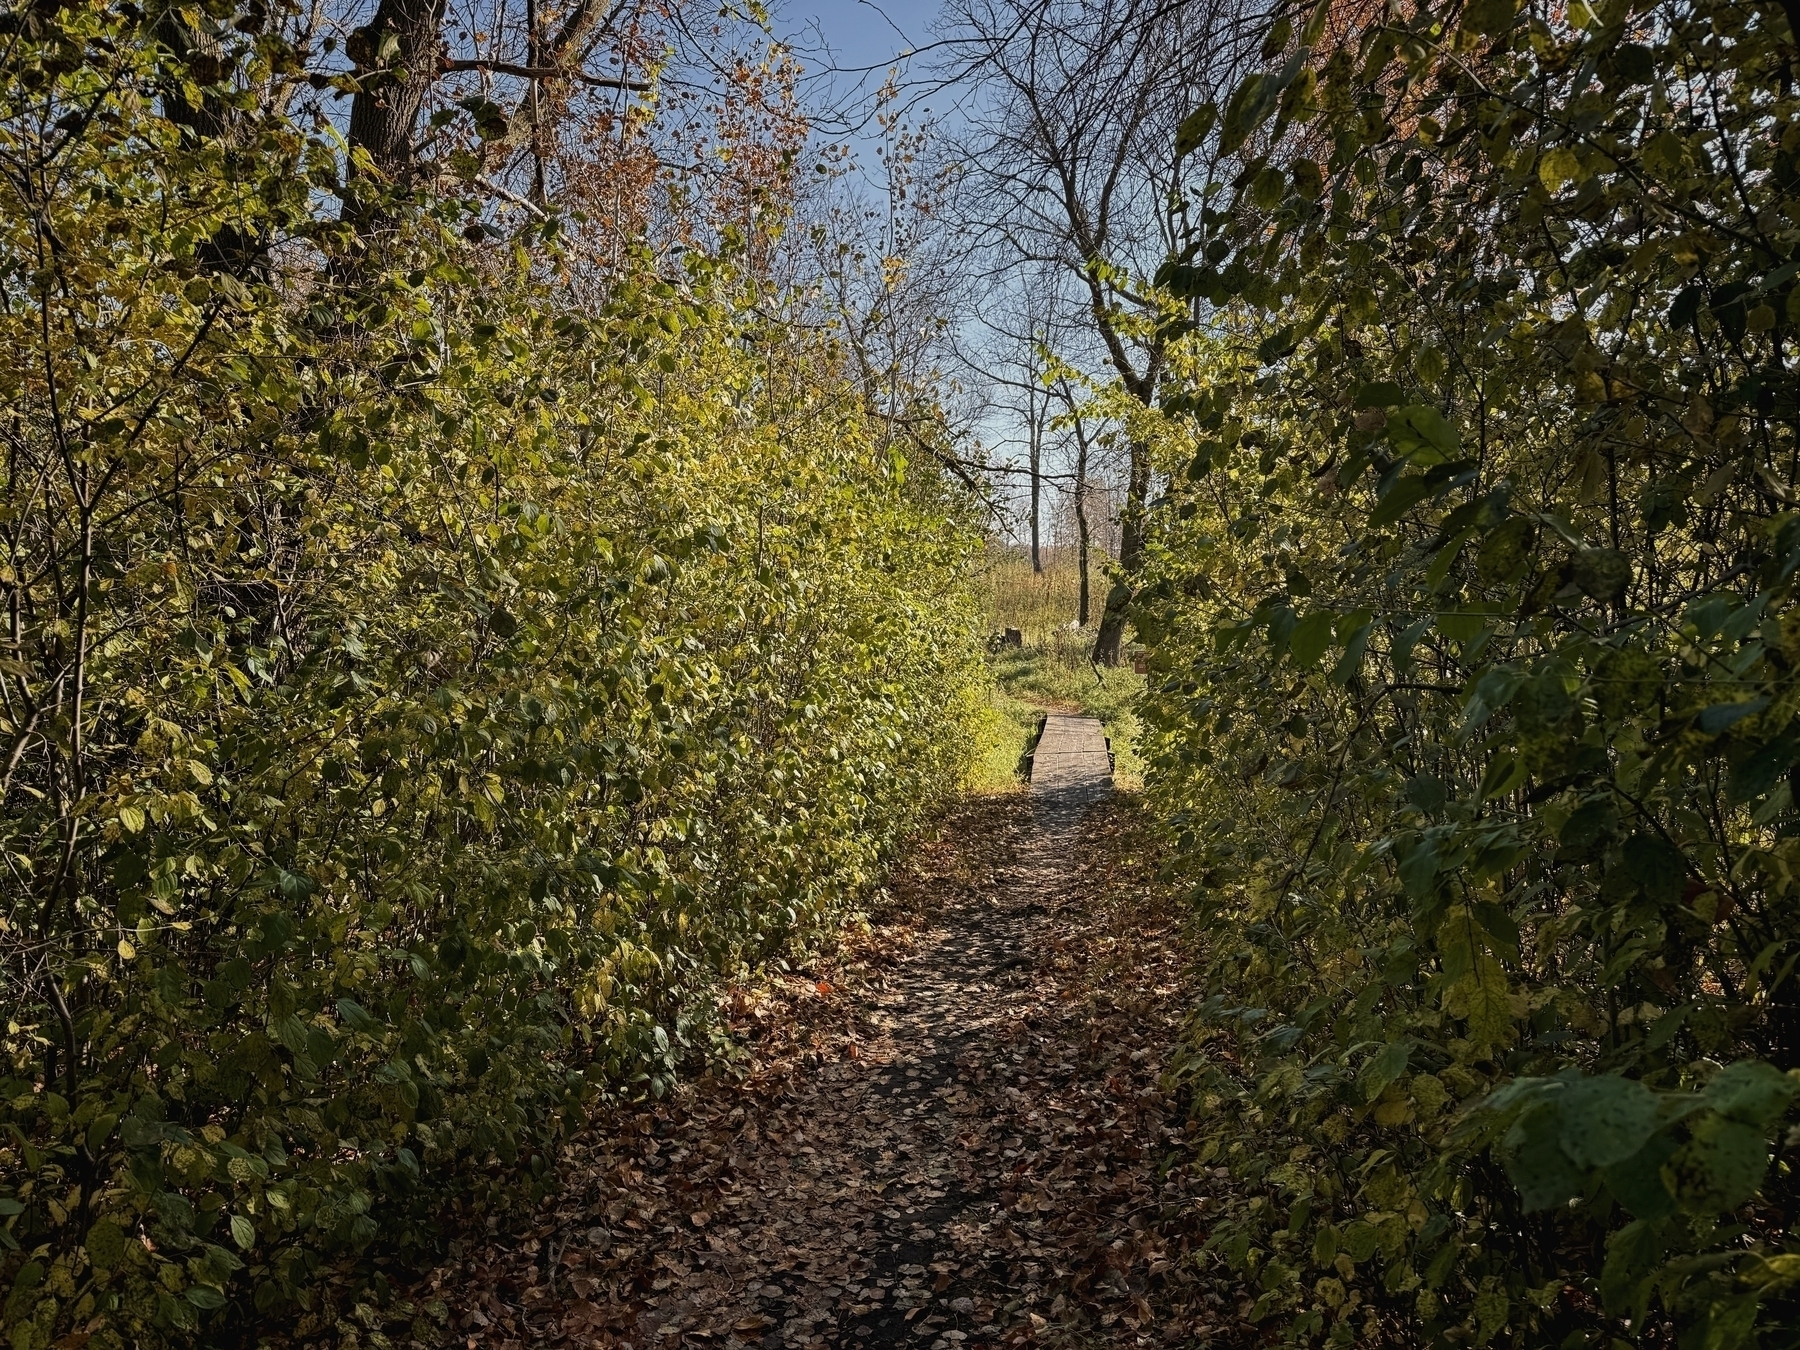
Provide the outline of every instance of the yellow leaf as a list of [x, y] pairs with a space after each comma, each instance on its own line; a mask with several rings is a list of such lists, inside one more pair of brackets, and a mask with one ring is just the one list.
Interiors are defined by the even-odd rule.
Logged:
[[1540, 179], [1548, 191], [1555, 194], [1567, 184], [1580, 182], [1586, 177], [1578, 155], [1571, 147], [1559, 146], [1546, 154], [1539, 160], [1538, 171]]
[[1760, 1284], [1788, 1284], [1800, 1282], [1800, 1253], [1781, 1253], [1776, 1255], [1758, 1258], [1759, 1264], [1744, 1276], [1750, 1282]]
[[1414, 1109], [1412, 1102], [1402, 1095], [1380, 1101], [1373, 1113], [1374, 1119], [1380, 1125], [1389, 1128], [1403, 1124], [1412, 1117]]
[[121, 938], [117, 945], [118, 956], [127, 961], [134, 959], [136, 954], [136, 949], [132, 943], [125, 938]]
[[1644, 144], [1640, 153], [1641, 163], [1647, 172], [1660, 180], [1666, 181], [1678, 175], [1684, 165], [1684, 142], [1672, 130], [1663, 130]]
[[1513, 1023], [1511, 1006], [1504, 983], [1483, 982], [1468, 992], [1466, 997], [1467, 1019], [1470, 1039], [1480, 1044], [1491, 1046], [1510, 1044], [1513, 1038]]

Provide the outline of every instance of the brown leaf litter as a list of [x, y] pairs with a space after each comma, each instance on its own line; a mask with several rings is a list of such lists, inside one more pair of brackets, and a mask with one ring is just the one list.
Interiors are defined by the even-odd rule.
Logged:
[[565, 1182], [525, 1233], [495, 1240], [436, 1271], [415, 1295], [448, 1305], [450, 1334], [473, 1350], [556, 1345], [672, 1350], [676, 1347], [975, 1347], [1244, 1343], [1238, 1293], [1202, 1272], [1207, 1174], [1189, 1163], [1185, 1117], [1159, 1084], [1193, 994], [1180, 914], [1132, 860], [1133, 812], [1120, 803], [1093, 807], [1084, 818], [1014, 795], [973, 799], [951, 814], [896, 878], [894, 909], [823, 967], [733, 999], [731, 1027], [748, 1054], [741, 1077], [707, 1079], [667, 1101], [613, 1114], [586, 1132], [559, 1162]]

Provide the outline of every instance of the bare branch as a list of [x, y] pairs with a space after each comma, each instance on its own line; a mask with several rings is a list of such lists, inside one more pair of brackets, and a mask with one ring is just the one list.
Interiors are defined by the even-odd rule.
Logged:
[[442, 68], [445, 72], [481, 71], [530, 80], [575, 80], [592, 87], [624, 90], [634, 92], [647, 92], [652, 86], [646, 82], [613, 77], [595, 76], [575, 68], [559, 66], [531, 66], [502, 61], [481, 59], [446, 60]]

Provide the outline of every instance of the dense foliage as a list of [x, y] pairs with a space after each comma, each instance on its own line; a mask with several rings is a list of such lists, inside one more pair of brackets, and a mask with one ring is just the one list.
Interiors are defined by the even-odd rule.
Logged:
[[296, 123], [270, 91], [298, 62], [260, 6], [146, 15], [133, 5], [39, 3], [7, 14], [0, 38], [0, 404], [0, 559], [4, 1038], [0, 1038], [0, 1292], [11, 1346], [156, 1344], [282, 1314], [330, 1326], [308, 1283], [338, 1255], [428, 1243], [445, 1211], [544, 1175], [554, 1142], [606, 1093], [660, 1091], [683, 1058], [706, 1050], [709, 987], [807, 939], [853, 904], [918, 815], [960, 782], [978, 667], [966, 571], [975, 540], [963, 503], [888, 447], [825, 335], [781, 322], [782, 300], [733, 263], [697, 257], [676, 271], [636, 263], [572, 291], [550, 218], [508, 245], [474, 202], [426, 194], [377, 206], [371, 173], [348, 223], [335, 212], [342, 142]]
[[1793, 1104], [1800, 1039], [1800, 453], [1796, 342], [1800, 327], [1800, 51], [1789, 10], [1728, 0], [1551, 4], [1475, 1], [1301, 12], [1274, 24], [1259, 73], [1220, 111], [1194, 114], [1182, 149], [1214, 136], [1237, 170], [1225, 196], [1191, 203], [1190, 245], [1161, 279], [1188, 306], [1182, 368], [1155, 434], [1170, 481], [1135, 612], [1153, 648], [1145, 757], [1179, 872], [1213, 921], [1211, 981], [1188, 1067], [1216, 1161], [1254, 1185], [1213, 1227], [1213, 1247], [1259, 1286], [1256, 1312], [1292, 1340], [1714, 1347], [1792, 1344], [1800, 1326]]

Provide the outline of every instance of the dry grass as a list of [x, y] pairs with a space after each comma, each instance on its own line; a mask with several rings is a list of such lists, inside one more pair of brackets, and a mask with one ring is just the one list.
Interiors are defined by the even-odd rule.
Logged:
[[[1027, 645], [1048, 647], [1057, 642], [1075, 649], [1091, 645], [1091, 630], [1085, 634], [1071, 627], [1078, 617], [1079, 575], [1074, 548], [1058, 547], [1043, 550], [1044, 572], [1034, 573], [1026, 549], [993, 547], [989, 556], [989, 626], [996, 632], [1010, 627], [1020, 629]], [[1097, 623], [1109, 583], [1103, 571], [1108, 559], [1096, 551], [1089, 560], [1091, 622]]]
[[[1077, 628], [1078, 577], [1074, 548], [1045, 549], [1043, 573], [1033, 573], [1027, 550], [995, 546], [989, 554], [988, 624], [995, 633], [1010, 627], [1022, 630], [1023, 648], [1003, 648], [990, 658], [995, 684], [989, 715], [983, 725], [973, 786], [979, 792], [1014, 791], [1023, 786], [1017, 772], [1023, 750], [1044, 710], [1083, 711], [1100, 718], [1112, 740], [1117, 759], [1116, 783], [1127, 792], [1141, 787], [1143, 769], [1132, 744], [1138, 727], [1133, 711], [1145, 681], [1129, 667], [1099, 671], [1089, 661], [1096, 627]], [[1092, 616], [1096, 623], [1109, 582], [1101, 571], [1107, 560], [1096, 551], [1090, 562]]]

